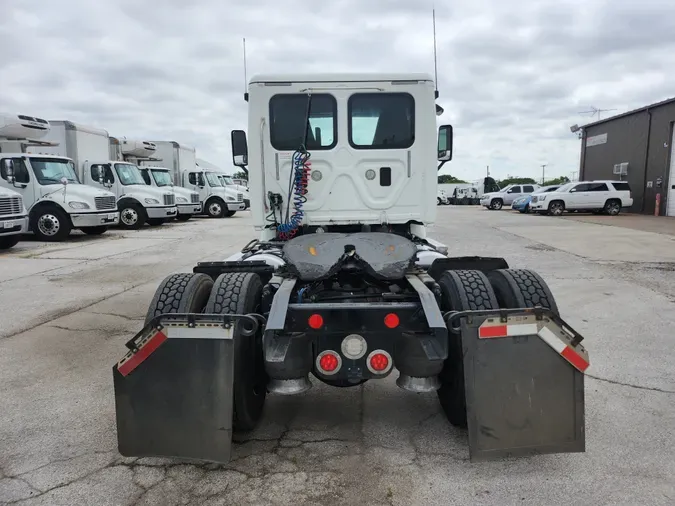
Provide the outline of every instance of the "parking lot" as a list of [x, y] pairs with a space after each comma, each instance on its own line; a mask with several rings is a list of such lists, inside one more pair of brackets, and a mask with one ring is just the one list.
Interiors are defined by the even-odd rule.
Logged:
[[124, 353], [124, 342], [141, 328], [146, 309], [159, 281], [172, 272], [188, 271], [200, 260], [221, 260], [255, 237], [246, 212], [229, 219], [200, 219], [129, 232], [114, 231], [99, 237], [77, 236], [59, 245], [26, 241], [0, 256], [0, 503], [30, 505], [131, 505], [366, 504], [370, 505], [529, 504], [659, 505], [675, 503], [675, 254], [675, 235], [657, 227], [626, 226], [632, 217], [555, 218], [463, 206], [441, 206], [432, 236], [448, 245], [452, 255], [504, 256], [512, 267], [535, 269], [548, 281], [564, 318], [583, 335], [592, 362], [586, 378], [586, 453], [545, 456], [476, 464], [468, 462], [467, 433], [449, 426], [434, 394], [411, 394], [395, 387], [395, 376], [347, 389], [330, 388], [317, 381], [309, 392], [292, 398], [269, 395], [262, 424], [254, 433], [237, 437], [233, 461], [225, 466], [187, 464], [169, 460], [123, 458], [117, 453], [111, 367]]

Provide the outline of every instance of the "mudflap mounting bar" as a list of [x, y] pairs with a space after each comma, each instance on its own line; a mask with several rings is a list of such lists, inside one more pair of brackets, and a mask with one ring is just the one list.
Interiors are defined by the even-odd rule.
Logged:
[[126, 344], [130, 351], [113, 366], [118, 447], [121, 455], [138, 457], [155, 456], [224, 463], [230, 460], [232, 425], [234, 366], [234, 336], [252, 336], [264, 322], [264, 317], [254, 314], [162, 314], [152, 320]]
[[551, 453], [585, 452], [585, 431], [584, 372], [590, 365], [588, 354], [580, 343], [583, 338], [552, 311], [541, 308], [484, 311], [469, 311], [446, 313], [451, 339], [460, 338], [462, 345], [470, 456], [471, 461], [483, 461], [511, 457]]

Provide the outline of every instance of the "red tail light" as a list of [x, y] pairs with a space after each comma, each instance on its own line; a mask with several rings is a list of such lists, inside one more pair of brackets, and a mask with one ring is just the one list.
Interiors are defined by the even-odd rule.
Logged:
[[337, 373], [341, 366], [342, 361], [340, 356], [335, 352], [331, 350], [325, 350], [317, 356], [316, 362], [316, 366], [320, 373], [327, 375], [331, 375]]
[[391, 357], [389, 353], [383, 350], [375, 350], [368, 355], [367, 364], [368, 368], [372, 373], [377, 374], [385, 374], [391, 369], [392, 365], [392, 361]]
[[322, 316], [318, 314], [313, 314], [309, 317], [308, 322], [308, 324], [311, 328], [316, 330], [320, 329], [323, 325], [324, 321]]
[[395, 328], [399, 325], [400, 321], [399, 316], [393, 313], [390, 313], [385, 316], [384, 320], [385, 326], [391, 329]]

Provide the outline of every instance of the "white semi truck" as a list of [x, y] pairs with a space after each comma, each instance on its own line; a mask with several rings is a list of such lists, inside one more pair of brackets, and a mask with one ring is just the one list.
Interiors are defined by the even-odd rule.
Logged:
[[150, 162], [142, 162], [142, 165], [161, 166], [170, 169], [174, 180], [177, 185], [198, 193], [202, 204], [202, 213], [214, 218], [229, 217], [233, 216], [236, 211], [244, 210], [243, 194], [224, 187], [218, 177], [218, 172], [207, 169], [203, 169], [197, 165], [195, 152], [194, 148], [182, 145], [173, 141], [152, 141], [156, 146], [155, 158], [160, 159], [162, 163]]
[[109, 135], [106, 130], [80, 125], [69, 121], [57, 120], [50, 121], [51, 129], [45, 139], [57, 141], [59, 146], [40, 148], [41, 153], [65, 156], [72, 159], [82, 182], [92, 187], [110, 191], [116, 199], [116, 206], [119, 210], [119, 225], [124, 229], [140, 229], [146, 222], [151, 225], [160, 225], [177, 214], [173, 193], [150, 187], [146, 185], [136, 164], [125, 160], [138, 153], [128, 153], [121, 149], [118, 156], [112, 156]]
[[[0, 250], [5, 250], [14, 246], [20, 241], [21, 235], [27, 233], [28, 229], [28, 214], [24, 204], [22, 196], [17, 192], [0, 186]], [[7, 162], [0, 167], [0, 173], [3, 179], [13, 179], [12, 169], [10, 168], [10, 164]]]
[[2, 170], [0, 186], [18, 192], [21, 196], [29, 216], [29, 229], [42, 241], [60, 241], [66, 239], [74, 227], [90, 235], [99, 235], [105, 232], [109, 227], [118, 223], [119, 217], [115, 196], [107, 190], [88, 187], [78, 175], [72, 159], [63, 155], [67, 139], [58, 137], [47, 120], [25, 115], [2, 114], [0, 118], [0, 166]]
[[[250, 144], [243, 130], [231, 132], [234, 163], [248, 166], [252, 199], [252, 223], [259, 233], [240, 252], [223, 260], [200, 262], [187, 272], [167, 274], [150, 301], [143, 328], [130, 339], [120, 339], [121, 359], [112, 367], [119, 453], [129, 457], [157, 456], [221, 463], [230, 461], [233, 433], [245, 434], [279, 410], [263, 410], [267, 396], [302, 394], [316, 382], [339, 388], [363, 388], [363, 384], [397, 374], [396, 385], [412, 395], [434, 391], [449, 423], [465, 431], [471, 461], [585, 451], [584, 402], [584, 373], [591, 364], [580, 334], [560, 318], [560, 311], [545, 281], [533, 270], [510, 267], [505, 258], [448, 257], [448, 247], [428, 237], [428, 226], [436, 221], [437, 161], [446, 162], [452, 158], [453, 130], [450, 125], [437, 126], [437, 93], [432, 76], [424, 74], [368, 74], [259, 75], [252, 78], [247, 89]], [[462, 243], [464, 237], [447, 232], [450, 245]]]

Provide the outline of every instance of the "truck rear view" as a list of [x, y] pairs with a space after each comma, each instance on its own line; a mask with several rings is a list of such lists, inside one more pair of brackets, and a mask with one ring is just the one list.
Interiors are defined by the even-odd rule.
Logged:
[[397, 373], [397, 386], [412, 393], [435, 393], [450, 424], [467, 430], [472, 460], [544, 453], [584, 451], [584, 372], [590, 364], [581, 336], [561, 319], [559, 309], [545, 281], [534, 271], [510, 268], [505, 258], [448, 257], [448, 247], [427, 236], [427, 227], [436, 219], [437, 163], [452, 159], [453, 133], [451, 125], [436, 126], [435, 84], [424, 74], [254, 76], [248, 90], [250, 145], [243, 130], [232, 132], [233, 162], [249, 172], [253, 219], [259, 237], [229, 259], [198, 263], [191, 273], [172, 274], [162, 281], [149, 305], [144, 327], [126, 343], [128, 351], [113, 367], [119, 449], [126, 456], [160, 455], [226, 463], [230, 457], [232, 432], [253, 430], [262, 416], [267, 395], [300, 395], [318, 381], [339, 388], [352, 388]]

